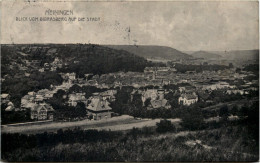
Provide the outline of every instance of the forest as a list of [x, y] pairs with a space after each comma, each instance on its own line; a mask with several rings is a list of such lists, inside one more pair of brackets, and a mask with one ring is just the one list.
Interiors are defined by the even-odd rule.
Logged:
[[123, 50], [117, 50], [97, 45], [88, 45], [78, 44], [80, 45], [60, 46], [57, 49], [58, 57], [68, 63], [68, 65], [58, 71], [65, 72], [75, 72], [81, 77], [88, 73], [98, 74], [102, 74], [121, 71], [126, 72], [130, 71], [137, 72], [143, 72], [145, 67], [157, 66], [164, 65], [161, 63], [155, 63], [149, 62], [142, 57], [137, 56]]

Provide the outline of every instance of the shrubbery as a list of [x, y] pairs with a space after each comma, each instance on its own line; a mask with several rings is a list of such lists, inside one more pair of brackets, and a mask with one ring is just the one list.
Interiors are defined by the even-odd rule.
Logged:
[[156, 127], [156, 131], [159, 133], [162, 133], [176, 131], [175, 127], [174, 126], [171, 122], [171, 121], [164, 119], [166, 120], [160, 120], [160, 122], [158, 123], [156, 123], [157, 129]]
[[1, 109], [1, 124], [6, 124], [19, 123], [32, 121], [30, 117], [30, 110], [18, 111], [5, 111], [2, 107]]
[[182, 117], [181, 115], [182, 120], [181, 124], [184, 129], [193, 130], [201, 129], [205, 126], [204, 124], [204, 120], [203, 115], [201, 110], [197, 108], [190, 108], [192, 109], [187, 109], [184, 113], [183, 111]]
[[[225, 126], [227, 127], [222, 127], [217, 130], [208, 130], [187, 134], [183, 133], [181, 137], [171, 133], [163, 134], [157, 133], [148, 128], [144, 129], [139, 129], [135, 128], [127, 132], [96, 131], [94, 130], [86, 131], [75, 129], [77, 130], [68, 130], [66, 131], [60, 130], [56, 133], [45, 133], [33, 135], [13, 134], [2, 134], [2, 159], [6, 161], [65, 161], [151, 161], [165, 161], [169, 162], [176, 161], [218, 161], [254, 161], [258, 160], [258, 143], [253, 139], [249, 138], [247, 126]], [[194, 141], [196, 140], [200, 140], [202, 144], [197, 144], [193, 146], [187, 145], [186, 141]], [[206, 145], [210, 148], [206, 148], [202, 145]], [[147, 130], [150, 135], [147, 135]]]

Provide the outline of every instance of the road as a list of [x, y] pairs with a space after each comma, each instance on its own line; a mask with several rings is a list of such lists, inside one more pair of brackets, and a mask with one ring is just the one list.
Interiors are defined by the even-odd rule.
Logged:
[[[85, 120], [73, 122], [55, 122], [43, 124], [34, 124], [19, 126], [12, 126], [4, 125], [6, 126], [1, 126], [1, 132], [4, 133], [21, 133], [32, 134], [46, 132], [44, 131], [51, 132], [55, 132], [59, 129], [72, 129], [76, 127], [79, 127], [85, 130], [89, 129], [106, 130], [116, 131], [123, 130], [128, 130], [134, 128], [132, 127], [141, 128], [147, 126], [147, 127], [156, 126], [156, 123], [160, 121], [160, 119], [136, 119], [131, 116], [125, 115], [121, 115], [123, 116], [113, 117], [113, 118], [96, 121]], [[176, 123], [176, 124], [180, 122], [180, 119], [168, 119], [172, 121], [172, 123]]]

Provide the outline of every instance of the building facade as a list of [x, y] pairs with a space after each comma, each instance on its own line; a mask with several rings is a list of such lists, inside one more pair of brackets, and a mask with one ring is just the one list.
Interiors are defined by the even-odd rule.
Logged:
[[178, 102], [180, 105], [184, 105], [188, 106], [197, 102], [198, 101], [198, 97], [195, 93], [189, 94], [185, 93], [183, 94], [179, 97]]
[[109, 102], [100, 95], [97, 93], [90, 97], [89, 100], [87, 108], [86, 106], [87, 112], [87, 114], [91, 119], [98, 120], [104, 119], [111, 118], [111, 112], [112, 108], [109, 106]]
[[36, 120], [53, 120], [53, 115], [54, 109], [49, 104], [43, 103], [41, 104], [37, 104], [32, 108], [31, 109], [31, 119]]

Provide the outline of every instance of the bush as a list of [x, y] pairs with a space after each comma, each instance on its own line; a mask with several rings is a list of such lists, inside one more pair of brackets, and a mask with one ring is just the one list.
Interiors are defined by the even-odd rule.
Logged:
[[219, 113], [220, 118], [221, 116], [221, 121], [223, 122], [227, 122], [229, 114], [228, 107], [229, 106], [225, 105], [224, 106], [220, 108]]
[[155, 124], [157, 125], [155, 126], [157, 126], [156, 130], [158, 133], [162, 133], [174, 131], [176, 130], [174, 126], [171, 122], [171, 121], [164, 119], [166, 120], [160, 120], [160, 122]]
[[204, 121], [202, 111], [199, 109], [186, 109], [186, 113], [185, 111], [182, 116], [181, 115], [182, 120], [181, 124], [184, 129], [193, 130], [202, 129], [204, 126]]

